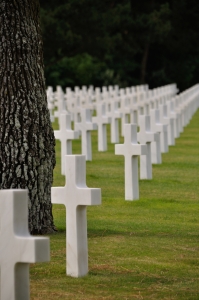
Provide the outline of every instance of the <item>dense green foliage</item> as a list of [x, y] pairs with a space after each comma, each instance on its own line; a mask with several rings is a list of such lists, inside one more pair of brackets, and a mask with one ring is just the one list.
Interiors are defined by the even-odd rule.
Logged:
[[198, 82], [199, 70], [199, 41], [198, 37], [199, 27], [199, 2], [195, 0], [145, 0], [141, 1], [127, 0], [107, 0], [103, 1], [79, 0], [52, 0], [48, 1], [40, 0], [41, 6], [41, 21], [43, 33], [45, 66], [47, 85], [73, 86], [78, 85], [92, 85], [97, 86], [118, 84], [122, 87], [144, 83], [148, 83], [151, 88], [170, 83], [175, 81], [179, 88], [183, 90]]

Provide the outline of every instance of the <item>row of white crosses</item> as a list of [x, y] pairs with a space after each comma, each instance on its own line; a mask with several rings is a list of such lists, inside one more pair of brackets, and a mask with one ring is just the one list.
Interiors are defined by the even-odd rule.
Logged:
[[[96, 117], [91, 118], [92, 112], [90, 108], [81, 107], [79, 96], [80, 94], [85, 96], [86, 88], [82, 89], [82, 93], [76, 86], [75, 90], [78, 97], [73, 99], [75, 100], [71, 117], [75, 122], [75, 131], [71, 130], [71, 125], [69, 120], [69, 116], [67, 116], [67, 125], [63, 115], [68, 113], [64, 109], [67, 105], [63, 103], [63, 99], [67, 99], [68, 102], [72, 93], [71, 89], [67, 89], [67, 93], [65, 97], [63, 96], [63, 92], [59, 86], [54, 96], [58, 98], [57, 102], [58, 106], [57, 115], [59, 122], [60, 129], [55, 131], [55, 137], [61, 141], [61, 154], [62, 162], [61, 173], [64, 174], [64, 154], [71, 154], [72, 139], [78, 138], [78, 130], [81, 136], [82, 154], [86, 155], [86, 160], [92, 160], [91, 131], [98, 128], [98, 151], [107, 151], [106, 124], [111, 122], [111, 143], [119, 143], [119, 118], [122, 118], [122, 132], [127, 116], [128, 109], [132, 113], [131, 118], [131, 123], [137, 120], [136, 114], [139, 107], [134, 98], [130, 99], [129, 96], [122, 101], [118, 95], [120, 89], [115, 89], [115, 91], [109, 87], [109, 93], [107, 89], [103, 88], [103, 95], [100, 99], [98, 104], [95, 103], [95, 108], [97, 113]], [[140, 94], [144, 95], [147, 89], [144, 85], [142, 88], [138, 89], [138, 99], [141, 99]], [[135, 90], [132, 88], [126, 91], [130, 94], [135, 95]], [[92, 98], [92, 88], [90, 88], [88, 95]], [[127, 104], [132, 102], [133, 108], [129, 108]], [[50, 94], [52, 99], [52, 89], [49, 89], [48, 94]], [[110, 94], [111, 96], [118, 96], [112, 98], [108, 102]], [[96, 89], [96, 94], [99, 95], [99, 89]], [[123, 106], [123, 102], [126, 104]], [[123, 94], [121, 89], [121, 94]]]
[[[171, 98], [177, 90], [174, 84], [163, 88], [154, 89], [152, 94], [145, 86], [138, 88], [137, 86], [137, 95], [135, 98], [135, 90], [132, 88], [126, 91], [126, 96], [123, 90], [120, 91], [121, 97], [117, 96], [110, 99], [106, 98], [108, 94], [107, 90], [104, 89], [104, 99], [103, 97], [99, 100], [99, 104], [95, 104], [95, 108], [97, 113], [97, 117], [91, 117], [92, 113], [92, 109], [87, 109], [78, 105], [78, 109], [75, 114], [75, 130], [72, 134], [71, 125], [67, 125], [67, 130], [65, 130], [66, 127], [61, 120], [63, 118], [62, 114], [64, 111], [60, 114], [60, 130], [55, 132], [55, 137], [61, 140], [62, 147], [62, 174], [64, 174], [64, 154], [71, 154], [71, 149], [68, 153], [65, 143], [69, 143], [67, 135], [69, 134], [68, 130], [70, 130], [70, 135], [73, 136], [70, 141], [70, 150], [71, 148], [71, 140], [78, 137], [77, 130], [81, 134], [82, 154], [86, 155], [86, 160], [92, 160], [91, 131], [98, 128], [98, 151], [107, 151], [107, 146], [106, 127], [107, 123], [111, 123], [111, 143], [119, 143], [119, 128], [118, 124], [119, 118], [122, 118], [122, 131], [123, 133], [124, 124], [128, 122], [127, 118], [130, 118], [130, 123], [138, 123], [138, 119], [139, 113], [144, 113], [151, 116], [151, 123], [152, 131], [156, 132], [160, 132], [160, 141], [156, 141], [152, 143], [152, 163], [161, 163], [161, 156], [160, 152], [164, 153], [168, 152], [168, 146], [175, 144], [175, 140], [179, 135], [182, 129], [182, 111], [180, 114], [176, 108], [176, 103], [179, 102], [179, 96]], [[119, 93], [119, 89], [113, 94], [113, 88], [111, 96]], [[90, 89], [90, 96], [92, 96], [92, 89]], [[79, 93], [79, 88], [75, 90]], [[158, 108], [158, 103], [161, 103]], [[184, 102], [182, 107], [185, 107]], [[85, 93], [85, 86], [84, 88], [84, 95]]]
[[[28, 194], [26, 190], [2, 190], [0, 193], [0, 220], [1, 224], [0, 243], [1, 289], [0, 292], [1, 300], [14, 299], [12, 300], [29, 299], [29, 263], [49, 261], [49, 239], [41, 237], [34, 237], [29, 234], [28, 227]], [[101, 203], [101, 189], [91, 189], [86, 186], [86, 171], [85, 156], [81, 155], [65, 155], [65, 166], [66, 183], [65, 187], [56, 187], [52, 188], [52, 203], [63, 204], [66, 206], [67, 239], [66, 243], [67, 253], [67, 274], [71, 276], [78, 277], [87, 274], [88, 270], [87, 225], [86, 214], [86, 209], [87, 205], [97, 205]], [[140, 178], [152, 178], [151, 161], [153, 155], [149, 151], [153, 149], [148, 146], [158, 141], [161, 146], [160, 133], [163, 133], [162, 143], [165, 142], [164, 136], [165, 126], [174, 126], [166, 119], [169, 119], [169, 114], [164, 118], [166, 124], [159, 123], [159, 111], [155, 107], [152, 111], [152, 121], [150, 127], [150, 116], [142, 115], [139, 116], [139, 122], [140, 130], [137, 135], [137, 124], [124, 124], [124, 144], [115, 145], [115, 150], [116, 154], [125, 156], [125, 200], [139, 199], [137, 156], [141, 155], [140, 170]], [[187, 125], [193, 114], [199, 107], [199, 84], [183, 93], [179, 97], [174, 99], [170, 102], [173, 108], [172, 116], [175, 121], [174, 130], [175, 138], [183, 129], [183, 127]], [[69, 153], [71, 152], [71, 145], [66, 148]], [[71, 131], [70, 126], [65, 126], [67, 130]], [[65, 114], [65, 120], [67, 124], [67, 114]], [[107, 120], [99, 124], [105, 125]], [[163, 114], [165, 114], [165, 107], [163, 107]], [[68, 138], [69, 142], [74, 136]]]
[[[137, 136], [137, 126], [133, 124], [124, 124], [124, 144], [115, 145], [115, 155], [124, 155], [125, 159], [125, 200], [134, 200], [139, 199], [138, 172], [138, 156], [141, 156], [140, 163], [140, 179], [152, 179], [151, 163], [161, 163], [161, 152], [168, 152], [167, 127], [169, 127], [169, 131], [173, 130], [173, 119], [168, 117], [166, 110], [167, 109], [166, 105], [161, 105], [161, 110], [153, 109], [150, 111], [151, 121], [151, 127], [150, 124], [150, 116], [140, 115], [139, 118], [140, 131]], [[193, 114], [199, 106], [199, 85], [192, 89], [188, 96], [186, 94], [186, 110], [191, 111]], [[189, 121], [189, 118], [185, 118], [186, 112], [183, 116], [183, 122], [179, 123], [186, 125], [185, 120]], [[170, 142], [173, 144], [171, 133], [170, 131]], [[162, 122], [160, 119], [160, 112], [162, 112]], [[184, 109], [185, 103], [179, 109]], [[182, 130], [183, 125], [177, 130]], [[140, 144], [136, 142], [138, 137]]]
[[[38, 237], [34, 237], [29, 234], [28, 225], [28, 190], [0, 190], [0, 225], [1, 230], [0, 235], [0, 266], [1, 270], [0, 297], [1, 300], [28, 300], [30, 296], [29, 289], [29, 264], [38, 262], [49, 261], [50, 255], [49, 238]], [[88, 188], [86, 185], [86, 167], [85, 156], [81, 155], [65, 155], [66, 162], [65, 166], [66, 182], [65, 187], [52, 187], [51, 193], [52, 195], [52, 203], [61, 204], [65, 204], [67, 213], [66, 222], [67, 226], [66, 239], [66, 254], [67, 252], [66, 266], [67, 274], [73, 277], [78, 277], [86, 275], [88, 271], [88, 257], [87, 234], [87, 224], [86, 207], [89, 205], [97, 205], [101, 204], [101, 189], [97, 188]]]
[[[158, 104], [159, 102], [160, 116], [161, 120], [165, 122], [168, 127], [168, 135], [169, 145], [174, 144], [174, 137], [179, 137], [179, 118], [182, 114], [175, 112], [176, 100], [170, 97], [174, 95], [176, 89], [174, 84], [170, 86], [166, 87], [168, 91], [163, 93], [162, 88], [154, 89], [152, 92], [148, 90], [145, 91], [144, 88], [137, 92], [138, 95], [135, 98], [135, 90], [133, 93], [131, 87], [131, 93], [126, 93], [125, 97], [121, 96], [118, 101], [118, 95], [116, 99], [114, 98], [105, 98], [100, 100], [100, 104], [105, 103], [106, 107], [106, 115], [103, 116], [108, 116], [111, 123], [111, 140], [113, 143], [117, 143], [119, 134], [118, 127], [118, 118], [122, 117], [122, 121], [127, 117], [127, 110], [129, 106], [130, 120], [131, 123], [137, 123], [139, 112], [144, 112], [146, 115], [150, 113], [150, 108], [158, 108]], [[79, 104], [78, 109], [79, 116], [81, 112], [81, 107]], [[127, 101], [129, 105], [125, 105], [125, 113], [123, 103]], [[172, 138], [173, 128], [175, 132], [175, 136]], [[142, 99], [140, 105], [138, 102], [139, 99]], [[122, 123], [122, 132], [123, 130], [123, 124], [126, 122], [124, 121]], [[120, 101], [120, 108], [118, 108], [118, 104]], [[99, 105], [95, 104], [95, 108]], [[75, 121], [79, 121], [76, 117]], [[120, 93], [122, 96], [122, 89]], [[175, 97], [179, 99], [180, 96]], [[172, 117], [173, 119], [173, 126], [172, 123]], [[141, 93], [142, 97], [139, 97]], [[146, 99], [144, 99], [144, 94]], [[165, 115], [168, 114], [168, 116]]]
[[[131, 115], [132, 120], [138, 121], [140, 129], [137, 137], [137, 126], [132, 124], [125, 124], [125, 118], [122, 126], [125, 128], [124, 145], [116, 145], [115, 150], [116, 154], [121, 154], [125, 156], [125, 199], [130, 200], [139, 199], [138, 172], [138, 156], [140, 156], [140, 179], [152, 179], [152, 164], [159, 164], [162, 162], [161, 153], [166, 153], [168, 150], [168, 145], [175, 145], [175, 140], [189, 120], [191, 116], [198, 106], [198, 86], [195, 86], [181, 95], [171, 98], [163, 93], [159, 100], [158, 93], [154, 91], [155, 97], [149, 95], [152, 99], [151, 104], [146, 102], [144, 98], [140, 96], [143, 106], [139, 106], [136, 99], [124, 97], [127, 102], [133, 101], [133, 108], [129, 107], [129, 112]], [[119, 139], [118, 124], [118, 120], [121, 116], [118, 103], [119, 99], [117, 95], [115, 102], [112, 98], [107, 104], [102, 98], [100, 104], [96, 105], [97, 116], [92, 119], [98, 125], [98, 151], [107, 151], [106, 125], [111, 121], [111, 142], [118, 143]], [[90, 114], [88, 118], [82, 118], [83, 123], [77, 128], [87, 131], [85, 136], [89, 136], [88, 132], [93, 129]], [[88, 138], [87, 147], [88, 154], [87, 159], [91, 158], [91, 140]], [[149, 114], [148, 116], [144, 115], [135, 114], [136, 109]], [[125, 104], [125, 110], [122, 112], [127, 114], [128, 111]], [[106, 115], [106, 107], [108, 107], [108, 112]], [[143, 89], [141, 93], [144, 95]]]
[[[107, 151], [106, 125], [111, 121], [111, 143], [119, 143], [118, 119], [122, 117], [122, 112], [119, 111], [119, 104], [122, 98], [124, 105], [120, 105], [123, 110], [123, 115], [127, 115], [132, 113], [132, 119], [137, 119], [140, 127], [140, 131], [137, 137], [137, 126], [127, 126], [127, 117], [125, 116], [123, 124], [123, 128], [132, 128], [130, 129], [125, 129], [125, 140], [124, 145], [116, 145], [115, 150], [116, 154], [123, 154], [125, 157], [125, 199], [130, 200], [139, 199], [138, 172], [138, 154], [140, 157], [140, 179], [152, 179], [152, 164], [158, 164], [162, 163], [161, 153], [168, 153], [168, 145], [175, 145], [175, 138], [179, 136], [183, 121], [178, 117], [183, 115], [178, 112], [180, 109], [179, 102], [177, 112], [173, 109], [179, 101], [179, 97], [169, 99], [169, 96], [162, 93], [161, 97], [157, 98], [158, 93], [154, 91], [155, 97], [152, 97], [151, 104], [145, 101], [145, 91], [142, 87], [137, 98], [140, 98], [143, 106], [135, 106], [137, 99], [126, 97], [117, 97], [109, 102], [101, 99], [101, 103], [96, 105], [97, 116], [93, 117], [93, 121], [98, 125], [98, 151]], [[82, 109], [82, 111], [87, 112], [87, 117], [83, 117], [81, 122], [75, 123], [75, 127], [81, 129], [82, 133], [82, 153], [86, 154], [86, 159], [91, 160], [92, 156], [90, 131], [97, 127], [92, 124], [91, 115], [91, 111], [87, 109]], [[149, 113], [149, 116], [137, 114], [136, 118], [135, 113], [136, 108], [142, 113]], [[183, 108], [186, 107], [188, 102], [192, 102], [189, 97], [183, 104]], [[134, 109], [130, 108], [130, 103], [133, 99]], [[197, 90], [196, 95], [199, 87], [195, 87], [191, 90], [194, 95], [193, 90]], [[133, 145], [131, 152], [129, 144]], [[106, 106], [108, 111], [106, 114]], [[159, 107], [157, 102], [160, 102]], [[150, 106], [154, 108], [152, 110]]]
[[[58, 118], [63, 109], [67, 109], [72, 115], [76, 114], [78, 107], [82, 107], [90, 109], [95, 109], [97, 104], [104, 102], [111, 101], [118, 96], [122, 96], [126, 95], [130, 98], [134, 98], [134, 104], [141, 110], [140, 106], [144, 105], [145, 101], [144, 96], [147, 101], [151, 101], [148, 96], [151, 92], [147, 86], [140, 86], [123, 89], [119, 89], [119, 86], [111, 87], [103, 87], [102, 89], [90, 87], [87, 90], [85, 86], [81, 89], [77, 87], [73, 92], [70, 88], [66, 88], [66, 93], [64, 93], [60, 86], [57, 86], [57, 90], [53, 93], [51, 87], [48, 87], [47, 92], [48, 100], [51, 104], [54, 103], [54, 108], [57, 108], [57, 112], [55, 111]], [[153, 100], [155, 96], [160, 98], [163, 93], [167, 97], [175, 95], [177, 90], [175, 85], [171, 85], [153, 90]], [[53, 110], [50, 111], [53, 112]]]
[[[119, 124], [118, 122], [121, 117], [122, 119], [122, 132], [123, 130], [123, 126], [130, 110], [131, 114], [131, 122], [135, 123], [137, 119], [136, 114], [139, 108], [138, 104], [133, 102], [135, 97], [130, 98], [128, 97], [124, 97], [124, 101], [119, 101], [121, 100], [117, 95], [117, 100], [114, 98], [105, 98], [111, 95], [107, 93], [106, 96], [102, 97], [98, 104], [95, 104], [95, 108], [97, 113], [97, 117], [93, 118], [92, 121], [97, 123], [100, 132], [98, 135], [99, 139], [98, 140], [98, 147], [99, 151], [106, 151], [102, 149], [107, 149], [106, 142], [106, 138], [105, 125], [108, 122], [111, 123], [111, 143], [119, 143]], [[90, 132], [89, 134], [90, 129], [88, 127], [87, 133], [82, 135], [82, 154], [85, 154], [87, 160], [91, 160], [90, 146]], [[81, 109], [80, 100], [76, 110], [73, 110], [72, 115], [74, 116], [78, 115], [82, 115], [83, 122], [80, 122], [81, 118], [74, 117], [75, 123], [80, 123], [75, 126], [84, 127], [85, 122], [85, 118], [83, 109]], [[104, 124], [101, 124], [100, 117], [103, 109], [103, 121], [107, 122]], [[130, 102], [134, 103], [132, 109], [127, 105]], [[90, 128], [92, 127], [91, 120], [89, 120], [90, 124]], [[121, 108], [118, 107], [119, 102], [121, 103]], [[100, 108], [104, 103], [105, 107]], [[141, 94], [144, 94], [144, 88]], [[94, 124], [92, 130], [96, 127]], [[135, 90], [133, 95], [133, 92], [130, 93], [134, 96]], [[106, 117], [107, 121], [104, 120]], [[122, 89], [121, 92], [122, 95]], [[125, 105], [122, 104], [125, 103]], [[84, 148], [83, 146], [84, 143]]]
[[[2, 190], [0, 193], [0, 213], [1, 229], [0, 240], [1, 289], [0, 292], [2, 300], [9, 299], [17, 300], [25, 299], [29, 299], [29, 263], [49, 261], [49, 239], [41, 237], [34, 237], [29, 234], [28, 227], [28, 194], [26, 190]], [[125, 155], [125, 196], [126, 200], [130, 200], [139, 198], [139, 189], [137, 183], [137, 156], [141, 155], [140, 170], [140, 178], [152, 178], [151, 161], [153, 149], [148, 144], [158, 142], [166, 152], [165, 126], [173, 128], [175, 137], [183, 130], [183, 127], [187, 125], [193, 114], [199, 107], [199, 87], [198, 85], [182, 93], [180, 97], [176, 98], [169, 102], [171, 107], [170, 114], [165, 113], [169, 106], [162, 105], [160, 112], [164, 121], [161, 125], [159, 121], [159, 111], [156, 109], [151, 110], [152, 120], [150, 127], [150, 116], [139, 115], [139, 122], [140, 130], [137, 137], [137, 126], [134, 124], [124, 124], [124, 145], [115, 145], [115, 150], [116, 154]], [[76, 277], [85, 275], [88, 271], [87, 226], [86, 215], [86, 209], [87, 205], [97, 205], [101, 203], [101, 189], [89, 189], [85, 184], [86, 179], [85, 156], [80, 155], [65, 155], [65, 166], [66, 183], [65, 187], [60, 187], [52, 188], [52, 202], [63, 204], [67, 207], [67, 274]], [[71, 141], [75, 136], [71, 132], [69, 115], [65, 114], [60, 120], [60, 130], [65, 128], [68, 134], [66, 152], [71, 153]], [[98, 124], [106, 125], [108, 121], [105, 116], [102, 104], [101, 106], [103, 122], [95, 120]], [[168, 143], [173, 144], [172, 128]], [[159, 141], [160, 133], [162, 133], [163, 138]], [[58, 137], [62, 139], [61, 135], [57, 132]]]

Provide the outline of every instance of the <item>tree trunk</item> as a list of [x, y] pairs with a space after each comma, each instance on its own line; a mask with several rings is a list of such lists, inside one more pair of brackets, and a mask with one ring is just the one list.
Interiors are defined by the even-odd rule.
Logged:
[[40, 234], [53, 232], [55, 228], [53, 221], [51, 199], [51, 187], [53, 179], [53, 169], [55, 165], [55, 152], [54, 148], [55, 144], [54, 133], [51, 125], [49, 111], [48, 112], [43, 67], [43, 50], [39, 22], [39, 0], [0, 0], [0, 96], [0, 189], [18, 189], [20, 188], [29, 190], [29, 229], [32, 234]]

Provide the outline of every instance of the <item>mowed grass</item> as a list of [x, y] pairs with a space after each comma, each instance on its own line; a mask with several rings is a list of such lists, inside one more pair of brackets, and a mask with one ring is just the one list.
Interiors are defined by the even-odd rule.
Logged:
[[[87, 171], [87, 187], [102, 188], [102, 206], [87, 207], [89, 271], [87, 276], [80, 278], [73, 278], [66, 276], [66, 237], [65, 208], [61, 205], [53, 205], [54, 220], [59, 233], [50, 236], [51, 254], [51, 261], [47, 263], [34, 264], [30, 266], [31, 290], [31, 299], [87, 299], [174, 299], [199, 299], [199, 109], [176, 141], [176, 145], [169, 147], [169, 152], [162, 155], [162, 165], [153, 165], [153, 180], [139, 180], [140, 199], [136, 201], [124, 201], [124, 157], [114, 155], [114, 144], [108, 143], [108, 152], [97, 152], [97, 131], [92, 132], [93, 160], [86, 163]], [[54, 174], [54, 186], [64, 185], [65, 179], [60, 174], [60, 145], [57, 141], [57, 164]], [[81, 154], [81, 141], [76, 139], [73, 143], [73, 154]], [[108, 133], [108, 141], [110, 141], [110, 127]]]

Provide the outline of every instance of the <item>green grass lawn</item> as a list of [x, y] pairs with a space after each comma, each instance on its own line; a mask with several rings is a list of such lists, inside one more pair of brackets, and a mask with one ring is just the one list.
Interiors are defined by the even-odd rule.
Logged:
[[[199, 299], [199, 109], [193, 117], [190, 123], [176, 141], [176, 145], [169, 147], [169, 152], [162, 155], [162, 165], [153, 165], [153, 180], [143, 180], [139, 181], [140, 199], [136, 201], [124, 201], [124, 157], [114, 155], [114, 144], [108, 143], [108, 152], [97, 152], [97, 131], [92, 132], [93, 156], [93, 161], [86, 164], [87, 170], [87, 187], [102, 188], [102, 206], [87, 207], [89, 271], [87, 276], [80, 278], [73, 278], [66, 276], [66, 245], [65, 208], [61, 205], [54, 205], [53, 210], [55, 224], [59, 233], [50, 236], [51, 256], [51, 261], [47, 263], [34, 264], [30, 266], [31, 290], [31, 300], [44, 299], [48, 300], [55, 299], [105, 299], [109, 300], [114, 299]], [[60, 145], [57, 141], [57, 164], [54, 174], [54, 186], [64, 185], [65, 179], [60, 174]], [[81, 141], [76, 139], [73, 143], [73, 154], [81, 154]], [[108, 128], [108, 141], [110, 141], [110, 128]]]

